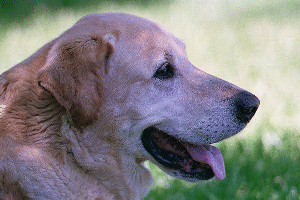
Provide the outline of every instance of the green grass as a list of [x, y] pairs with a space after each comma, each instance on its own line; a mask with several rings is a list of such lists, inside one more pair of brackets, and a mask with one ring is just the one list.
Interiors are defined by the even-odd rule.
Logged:
[[206, 183], [192, 184], [171, 178], [163, 173], [152, 164], [148, 164], [155, 178], [155, 184], [150, 193], [145, 199], [213, 199], [300, 199], [300, 107], [300, 28], [299, 23], [300, 9], [300, 3], [296, 0], [283, 1], [279, 0], [267, 1], [233, 0], [226, 1], [192, 0], [190, 1], [167, 1], [163, 4], [149, 4], [119, 3], [115, 4], [111, 1], [92, 5], [92, 1], [84, 8], [65, 6], [54, 8], [46, 4], [40, 4], [33, 8], [33, 12], [26, 19], [1, 21], [0, 38], [0, 73], [21, 61], [30, 55], [45, 43], [55, 38], [84, 15], [97, 12], [127, 12], [151, 19], [163, 25], [186, 43], [188, 55], [192, 63], [205, 71], [215, 75], [235, 84], [257, 95], [261, 101], [259, 110], [247, 128], [240, 134], [234, 137], [216, 144], [224, 155], [227, 177], [224, 181], [213, 180]]

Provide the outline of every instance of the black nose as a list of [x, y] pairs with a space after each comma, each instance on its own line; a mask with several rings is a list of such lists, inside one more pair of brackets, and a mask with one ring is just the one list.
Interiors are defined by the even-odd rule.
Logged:
[[240, 93], [235, 96], [234, 103], [236, 115], [239, 121], [246, 124], [252, 119], [252, 118], [256, 112], [259, 106], [260, 102], [258, 98], [254, 95], [250, 93], [245, 91], [245, 92]]

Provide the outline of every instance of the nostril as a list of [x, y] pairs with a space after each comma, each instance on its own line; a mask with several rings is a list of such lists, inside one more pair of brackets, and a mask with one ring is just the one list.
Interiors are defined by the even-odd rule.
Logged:
[[247, 108], [243, 108], [242, 112], [246, 115], [252, 115], [253, 116], [258, 108], [258, 106], [254, 105], [253, 107]]
[[259, 106], [260, 101], [259, 100], [257, 97], [252, 94], [248, 92], [244, 92], [239, 94], [235, 97], [235, 108], [237, 117], [240, 121], [244, 123], [248, 123], [252, 118], [255, 114]]
[[247, 123], [248, 122], [249, 122], [256, 112], [258, 108], [258, 106], [255, 106], [248, 108], [240, 106], [238, 109], [239, 115], [239, 116], [242, 120], [242, 121]]

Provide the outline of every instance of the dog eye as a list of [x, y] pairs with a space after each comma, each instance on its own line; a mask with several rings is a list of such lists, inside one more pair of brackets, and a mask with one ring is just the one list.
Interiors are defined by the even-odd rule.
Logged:
[[160, 79], [165, 79], [172, 78], [174, 75], [174, 68], [168, 63], [164, 63], [160, 68], [159, 66], [159, 70], [158, 68], [156, 72], [155, 71], [154, 77]]

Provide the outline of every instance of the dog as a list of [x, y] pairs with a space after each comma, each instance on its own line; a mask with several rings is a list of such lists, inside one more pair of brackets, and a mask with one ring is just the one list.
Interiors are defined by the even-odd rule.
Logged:
[[162, 27], [146, 19], [124, 13], [106, 13], [85, 16], [69, 29], [57, 38], [44, 45], [31, 56], [2, 74], [0, 78], [0, 199], [137, 199], [141, 199], [147, 194], [152, 183], [151, 173], [144, 167], [145, 160], [150, 160], [169, 175], [191, 182], [215, 178], [222, 180], [226, 177], [223, 157], [219, 150], [211, 144], [232, 136], [241, 131], [254, 115], [259, 105], [259, 99], [252, 94], [236, 86], [202, 71], [191, 64], [185, 51], [185, 44]]

